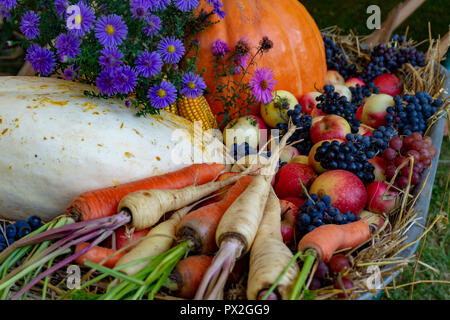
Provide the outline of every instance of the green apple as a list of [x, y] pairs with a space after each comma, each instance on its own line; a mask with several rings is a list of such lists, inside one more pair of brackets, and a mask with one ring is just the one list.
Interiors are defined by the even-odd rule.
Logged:
[[294, 109], [298, 102], [297, 98], [291, 93], [287, 91], [283, 90], [278, 90], [273, 93], [274, 98], [272, 102], [268, 104], [261, 103], [261, 115], [265, 123], [272, 128], [276, 128], [277, 123], [288, 123], [288, 117], [287, 112]]

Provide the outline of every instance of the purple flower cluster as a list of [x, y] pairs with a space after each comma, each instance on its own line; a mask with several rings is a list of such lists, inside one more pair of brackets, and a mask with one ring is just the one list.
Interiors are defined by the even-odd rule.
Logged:
[[230, 49], [226, 43], [219, 39], [212, 43], [212, 54], [220, 58], [224, 57], [230, 50]]
[[75, 59], [77, 55], [78, 55], [80, 51], [81, 39], [80, 39], [72, 34], [65, 34], [63, 33], [58, 36], [56, 40], [55, 47], [57, 49], [57, 53], [60, 57], [61, 61], [64, 61], [65, 57], [72, 58], [70, 59]]
[[173, 103], [177, 100], [177, 91], [174, 85], [168, 81], [162, 81], [160, 84], [152, 86], [148, 91], [148, 95], [147, 96], [150, 100], [152, 106], [158, 109], [162, 109], [167, 107]]
[[32, 11], [28, 11], [23, 15], [20, 26], [20, 31], [24, 34], [27, 39], [34, 39], [39, 36], [40, 32], [39, 28], [39, 24], [40, 18], [38, 14]]
[[131, 0], [130, 4], [131, 6], [132, 17], [135, 19], [141, 20], [145, 18], [148, 15], [151, 3], [151, 1], [147, 0]]
[[0, 0], [0, 15], [1, 15], [5, 18], [9, 18], [11, 14], [10, 15], [10, 11], [16, 7], [17, 3], [17, 1], [15, 0]]
[[[80, 10], [79, 14], [74, 17], [73, 25], [68, 29], [75, 35], [81, 37], [83, 36], [91, 30], [95, 21], [95, 14], [91, 8], [86, 4], [82, 0], [76, 4]], [[72, 14], [76, 12], [72, 12]]]
[[180, 10], [186, 12], [188, 12], [198, 7], [199, 3], [199, 1], [197, 0], [174, 0], [175, 6]]
[[204, 89], [206, 89], [206, 85], [203, 79], [198, 75], [194, 73], [190, 72], [185, 74], [182, 79], [181, 89], [180, 93], [189, 98], [193, 99], [197, 98], [203, 94]]
[[161, 56], [164, 62], [174, 64], [178, 63], [181, 59], [185, 52], [185, 49], [182, 42], [174, 37], [168, 37], [161, 40], [158, 46], [158, 52]]
[[122, 63], [121, 59], [123, 58], [123, 54], [120, 50], [115, 47], [109, 47], [102, 49], [100, 58], [99, 59], [99, 63], [102, 67], [107, 68], [111, 67], [112, 68], [121, 65]]
[[129, 66], [123, 65], [113, 68], [109, 67], [102, 70], [98, 76], [96, 82], [97, 87], [100, 93], [105, 95], [110, 96], [114, 95], [118, 93], [124, 94], [128, 94], [133, 91], [137, 83], [137, 76], [136, 71]]
[[163, 62], [159, 54], [155, 52], [150, 53], [147, 51], [145, 51], [137, 58], [136, 63], [136, 70], [138, 74], [145, 78], [149, 78], [153, 77], [158, 74], [161, 70]]
[[151, 15], [147, 17], [146, 16], [145, 20], [147, 23], [147, 24], [142, 30], [146, 36], [150, 37], [157, 34], [161, 28], [161, 19], [157, 16], [155, 15]]
[[223, 3], [219, 0], [207, 0], [208, 4], [209, 4], [214, 7], [212, 12], [217, 15], [220, 19], [224, 19], [226, 15], [225, 11], [222, 10], [223, 6]]
[[68, 7], [68, 0], [55, 0], [54, 4], [56, 9], [56, 12], [61, 16], [59, 17], [64, 17], [66, 11]]
[[250, 79], [249, 84], [252, 89], [253, 96], [254, 96], [257, 102], [261, 102], [265, 104], [270, 103], [273, 99], [273, 92], [276, 81], [273, 78], [273, 72], [268, 68], [262, 68], [256, 70], [253, 78]]
[[126, 37], [128, 32], [128, 27], [119, 15], [111, 14], [113, 15], [103, 16], [97, 21], [95, 29], [95, 34], [99, 42], [106, 47], [110, 47], [120, 45]]
[[25, 60], [31, 64], [34, 70], [44, 76], [50, 75], [53, 71], [55, 64], [55, 58], [53, 54], [49, 49], [41, 47], [37, 44], [33, 44], [28, 48]]

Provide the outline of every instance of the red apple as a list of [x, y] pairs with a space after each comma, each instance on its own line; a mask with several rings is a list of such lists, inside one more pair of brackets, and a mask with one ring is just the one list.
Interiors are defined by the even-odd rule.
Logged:
[[305, 200], [301, 198], [297, 197], [286, 197], [280, 200], [285, 200], [292, 203], [296, 206], [299, 207], [303, 204], [304, 204]]
[[281, 151], [280, 156], [280, 161], [283, 162], [290, 162], [291, 159], [300, 155], [300, 153], [295, 147], [291, 146], [287, 146]]
[[387, 163], [385, 159], [381, 157], [376, 157], [367, 161], [372, 164], [375, 168], [374, 173], [375, 177], [375, 181], [386, 181], [386, 177], [385, 172], [387, 165]]
[[313, 121], [310, 131], [311, 140], [314, 144], [320, 141], [334, 139], [338, 139], [345, 140], [346, 135], [351, 132], [351, 128], [347, 120], [342, 117], [335, 115], [329, 115], [317, 118], [317, 120]]
[[375, 129], [368, 127], [370, 126], [362, 125], [359, 128], [358, 134], [360, 134], [362, 136], [372, 136], [372, 131]]
[[299, 155], [294, 157], [288, 162], [291, 163], [301, 163], [307, 165], [309, 165], [309, 161], [308, 156], [303, 155]]
[[386, 109], [390, 106], [394, 106], [395, 104], [394, 100], [393, 100], [392, 96], [385, 94], [373, 94], [367, 99], [362, 112], [361, 120], [364, 124], [368, 125], [373, 128], [377, 128], [385, 124], [385, 117], [387, 113]]
[[294, 238], [294, 236], [295, 226], [291, 224], [284, 220], [280, 222], [281, 228], [281, 233], [283, 241], [286, 245], [290, 245], [292, 242]]
[[[118, 250], [128, 245], [133, 242], [146, 236], [150, 229], [151, 228], [144, 229], [139, 231], [129, 232], [132, 230], [130, 230], [124, 226], [116, 230], [115, 235], [116, 233], [116, 249]], [[124, 250], [127, 252], [129, 251], [137, 245], [137, 243]]]
[[301, 97], [299, 101], [299, 103], [302, 107], [302, 112], [311, 115], [312, 112], [314, 108], [318, 103], [316, 99], [317, 97], [321, 95], [321, 93], [319, 92], [309, 92]]
[[401, 95], [402, 91], [402, 81], [396, 76], [392, 74], [383, 74], [378, 76], [373, 80], [374, 86], [379, 87], [380, 93], [382, 93], [387, 94], [393, 96], [397, 95]]
[[359, 216], [362, 220], [363, 218], [367, 220], [369, 224], [374, 226], [378, 229], [380, 227], [384, 224], [385, 220], [382, 215], [365, 210], [363, 210], [360, 214]]
[[351, 92], [348, 87], [342, 84], [338, 84], [334, 86], [335, 88], [335, 92], [339, 93], [341, 96], [345, 96], [349, 102], [352, 100], [352, 96]]
[[356, 119], [360, 121], [361, 120], [364, 107], [364, 105], [362, 105], [357, 109], [356, 114]]
[[351, 78], [346, 81], [345, 84], [348, 87], [356, 87], [356, 85], [365, 86], [365, 84], [361, 79], [357, 78], [353, 77], [355, 78]]
[[342, 84], [342, 86], [345, 82], [345, 80], [343, 77], [338, 71], [332, 70], [327, 70], [327, 72], [325, 78], [325, 85], [331, 85]]
[[315, 171], [316, 173], [320, 174], [325, 172], [328, 170], [321, 166], [320, 162], [316, 161], [314, 158], [317, 148], [319, 148], [322, 144], [324, 141], [328, 141], [331, 142], [335, 140], [339, 141], [340, 142], [344, 142], [344, 140], [339, 139], [335, 139], [333, 140], [329, 140], [320, 141], [313, 146], [310, 151], [308, 156], [309, 164]]
[[277, 178], [274, 189], [276, 193], [279, 198], [290, 197], [303, 197], [304, 193], [299, 180], [300, 179], [305, 187], [308, 188], [316, 177], [316, 173], [310, 166], [298, 163], [289, 163], [280, 169], [277, 174]]
[[224, 143], [231, 151], [233, 143], [237, 143], [239, 145], [245, 142], [248, 142], [249, 146], [254, 149], [257, 149], [259, 144], [260, 136], [259, 124], [255, 118], [251, 116], [246, 116], [237, 119], [231, 120], [224, 129], [223, 134]]
[[314, 180], [309, 191], [311, 195], [316, 193], [319, 197], [327, 194], [331, 199], [331, 204], [342, 212], [350, 211], [356, 215], [358, 215], [365, 207], [367, 199], [367, 194], [366, 189], [362, 181], [354, 174], [345, 170], [331, 170], [333, 171], [328, 171], [322, 174]]
[[286, 221], [291, 224], [295, 225], [297, 218], [298, 206], [292, 202], [285, 199], [281, 199], [280, 201], [281, 213], [282, 220]]
[[314, 118], [315, 118], [328, 115], [328, 114], [324, 112], [320, 109], [317, 108], [317, 106], [314, 106], [311, 112], [311, 117]]
[[367, 193], [368, 199], [367, 197], [366, 209], [372, 212], [381, 214], [383, 213], [387, 213], [395, 207], [396, 198], [398, 193], [394, 190], [390, 188], [387, 192], [388, 185], [383, 182], [375, 181], [368, 185], [366, 189], [367, 189]]
[[287, 91], [283, 90], [278, 90], [273, 93], [274, 100], [267, 104], [261, 103], [260, 110], [262, 118], [267, 125], [272, 128], [276, 128], [277, 123], [287, 123], [289, 118], [287, 115], [287, 112], [294, 109], [298, 102], [297, 98], [291, 93]]

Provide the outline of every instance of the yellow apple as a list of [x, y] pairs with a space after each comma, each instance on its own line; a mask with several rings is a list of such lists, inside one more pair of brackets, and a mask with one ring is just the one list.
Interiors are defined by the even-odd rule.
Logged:
[[293, 110], [298, 103], [297, 98], [291, 93], [287, 91], [283, 90], [278, 90], [273, 93], [274, 98], [272, 102], [268, 104], [261, 103], [261, 115], [265, 123], [272, 128], [276, 128], [277, 123], [288, 123], [289, 118], [287, 114], [288, 110]]

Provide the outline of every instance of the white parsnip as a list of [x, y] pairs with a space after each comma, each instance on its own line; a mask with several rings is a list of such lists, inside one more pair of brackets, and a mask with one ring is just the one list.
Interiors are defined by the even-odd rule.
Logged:
[[118, 206], [118, 212], [123, 211], [131, 213], [132, 217], [131, 226], [139, 230], [151, 227], [157, 223], [165, 213], [182, 208], [209, 195], [218, 190], [231, 184], [236, 182], [242, 175], [237, 175], [221, 181], [215, 181], [200, 185], [190, 186], [182, 189], [164, 190], [157, 190], [157, 189], [137, 191], [129, 194], [122, 199]]
[[[281, 274], [293, 257], [291, 250], [284, 244], [281, 233], [281, 210], [279, 200], [272, 189], [269, 195], [264, 212], [264, 216], [260, 225], [250, 253], [250, 264], [247, 288], [247, 299], [256, 301], [263, 290], [270, 288]], [[276, 289], [282, 299], [288, 299], [291, 291], [292, 286], [299, 273], [299, 269], [296, 263], [293, 263], [279, 282]]]

